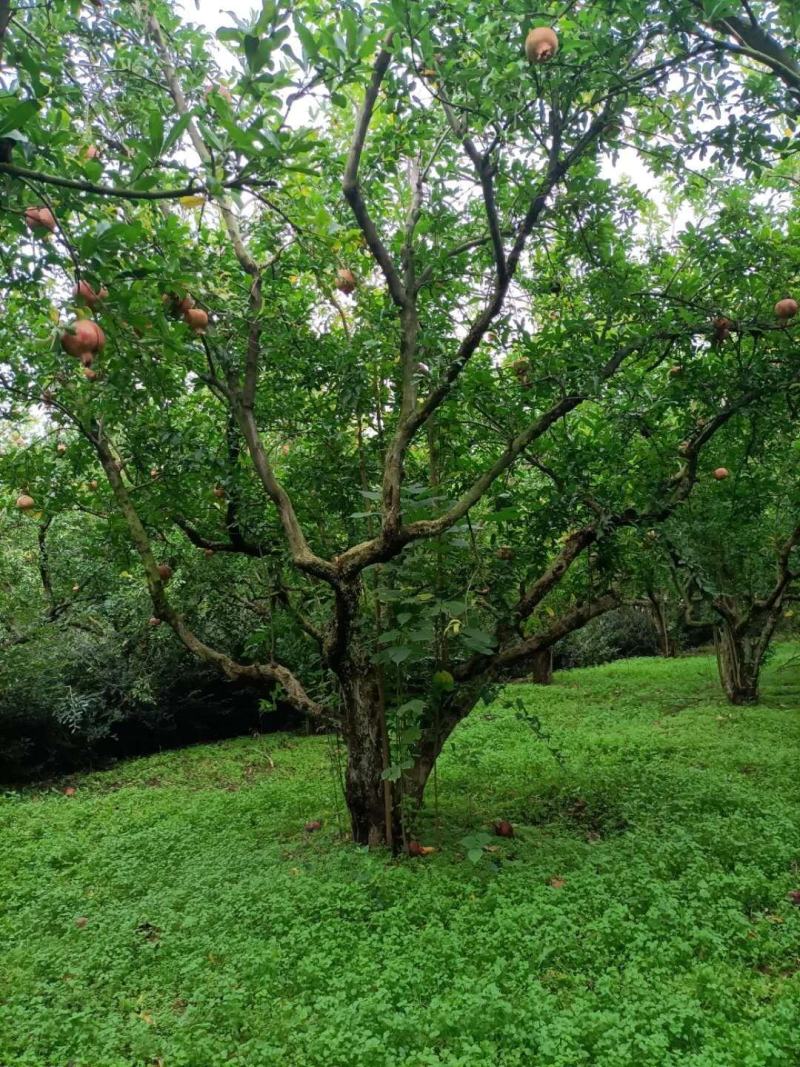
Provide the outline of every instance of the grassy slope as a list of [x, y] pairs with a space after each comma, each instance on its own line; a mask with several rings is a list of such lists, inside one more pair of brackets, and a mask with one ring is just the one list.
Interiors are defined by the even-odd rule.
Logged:
[[[438, 829], [432, 814], [423, 839], [442, 848], [424, 861], [369, 855], [338, 840], [330, 740], [278, 736], [229, 742], [144, 759], [80, 780], [73, 799], [54, 791], [0, 799], [0, 1063], [5, 1067], [131, 1067], [137, 1065], [357, 1067], [525, 1065], [615, 1067], [800, 1064], [800, 912], [785, 896], [800, 885], [800, 697], [797, 667], [783, 667], [793, 649], [783, 648], [767, 672], [765, 702], [759, 709], [732, 710], [720, 703], [712, 660], [634, 661], [561, 675], [552, 688], [514, 687], [565, 756], [562, 768], [514, 711], [496, 706], [477, 713], [461, 728], [441, 763]], [[501, 815], [513, 819], [519, 835], [475, 866], [465, 859], [461, 839]], [[321, 815], [323, 832], [306, 836], [302, 823]]]

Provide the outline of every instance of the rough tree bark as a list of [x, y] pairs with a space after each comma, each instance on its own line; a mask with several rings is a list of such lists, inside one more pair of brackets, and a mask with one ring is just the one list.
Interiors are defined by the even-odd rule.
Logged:
[[741, 632], [738, 627], [726, 622], [714, 629], [714, 636], [718, 667], [721, 681], [728, 699], [733, 705], [750, 705], [758, 702], [759, 677], [763, 653], [759, 654], [760, 643], [756, 637]]
[[347, 666], [339, 670], [343, 709], [342, 735], [347, 751], [347, 762], [345, 774], [345, 795], [351, 822], [353, 840], [357, 843], [372, 846], [400, 840], [400, 814], [392, 783], [388, 783], [391, 798], [390, 813], [386, 811], [387, 783], [382, 774], [385, 768], [385, 746], [381, 710], [382, 696], [376, 672], [366, 667]]
[[782, 591], [779, 597], [755, 604], [748, 615], [743, 619], [724, 618], [721, 624], [714, 628], [715, 646], [720, 678], [728, 700], [735, 705], [749, 705], [758, 703], [760, 671], [781, 613], [784, 598]]
[[533, 656], [531, 666], [530, 679], [533, 683], [543, 685], [548, 685], [552, 683], [553, 675], [553, 652], [551, 648], [540, 651]]

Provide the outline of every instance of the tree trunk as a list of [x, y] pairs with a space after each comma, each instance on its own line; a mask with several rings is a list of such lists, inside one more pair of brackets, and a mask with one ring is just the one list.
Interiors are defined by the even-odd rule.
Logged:
[[660, 654], [667, 659], [677, 656], [677, 644], [670, 631], [669, 619], [664, 601], [654, 593], [649, 593], [648, 597], [650, 604], [651, 615], [659, 637]]
[[536, 684], [547, 685], [552, 684], [553, 672], [553, 652], [551, 646], [534, 654], [532, 661], [532, 667], [530, 675], [530, 681]]
[[724, 690], [730, 703], [736, 705], [750, 705], [758, 702], [758, 690], [759, 676], [763, 655], [762, 643], [759, 638], [740, 630], [726, 622], [721, 626], [715, 628], [715, 645], [720, 676]]
[[397, 849], [402, 838], [399, 808], [394, 785], [383, 778], [386, 751], [383, 714], [379, 681], [372, 672], [355, 671], [341, 678], [345, 715], [343, 735], [347, 751], [347, 765], [345, 775], [345, 797], [351, 821], [353, 842], [369, 846], [392, 845]]
[[442, 708], [422, 725], [422, 734], [415, 748], [413, 766], [404, 771], [402, 779], [402, 794], [407, 813], [412, 816], [421, 808], [427, 782], [447, 741], [460, 722], [468, 715], [478, 701], [481, 691], [481, 685], [465, 685], [460, 693], [458, 700], [445, 708]]

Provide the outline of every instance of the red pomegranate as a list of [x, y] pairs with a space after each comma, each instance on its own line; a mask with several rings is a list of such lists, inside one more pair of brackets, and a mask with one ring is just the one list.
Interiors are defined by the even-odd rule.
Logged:
[[204, 333], [208, 325], [209, 319], [208, 313], [202, 309], [190, 307], [183, 312], [184, 320], [193, 332], [199, 334]]
[[787, 321], [796, 316], [800, 307], [795, 299], [787, 297], [780, 300], [775, 304], [774, 312], [777, 318], [783, 321]]
[[354, 272], [348, 268], [341, 268], [337, 271], [336, 288], [346, 294], [350, 294], [355, 291], [358, 283]]
[[55, 232], [56, 228], [56, 220], [51, 210], [45, 206], [39, 206], [26, 208], [25, 215], [26, 223], [34, 234], [40, 234], [44, 231], [51, 233]]
[[547, 62], [556, 55], [559, 45], [557, 33], [550, 27], [542, 26], [530, 30], [525, 40], [525, 51], [529, 62], [539, 64]]

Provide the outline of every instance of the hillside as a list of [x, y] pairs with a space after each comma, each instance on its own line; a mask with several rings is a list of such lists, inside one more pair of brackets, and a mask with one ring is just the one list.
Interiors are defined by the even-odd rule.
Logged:
[[[282, 735], [243, 739], [146, 758], [43, 790], [5, 795], [0, 804], [0, 944], [0, 1063], [5, 1067], [218, 1067], [400, 1067], [511, 1065], [619, 1067], [765, 1067], [800, 1063], [800, 911], [786, 895], [800, 887], [800, 679], [795, 648], [782, 645], [767, 668], [762, 706], [735, 710], [721, 700], [713, 657], [634, 661], [558, 675], [552, 688], [512, 686], [498, 705], [480, 709], [453, 736], [432, 784], [422, 841], [438, 850], [423, 860], [369, 853], [342, 840], [346, 818], [334, 784], [338, 750], [331, 738]], [[514, 839], [475, 838], [500, 816], [514, 822]], [[545, 739], [518, 712], [517, 699], [541, 724]], [[317, 834], [303, 830], [308, 819], [324, 820]]]

